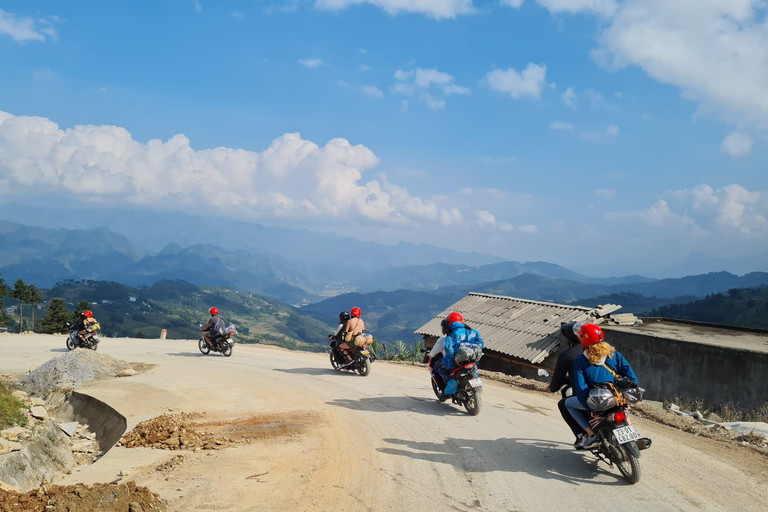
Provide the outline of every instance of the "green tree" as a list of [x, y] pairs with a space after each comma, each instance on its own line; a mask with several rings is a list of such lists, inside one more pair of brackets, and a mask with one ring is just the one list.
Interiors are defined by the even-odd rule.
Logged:
[[0, 320], [3, 320], [5, 317], [3, 298], [8, 294], [8, 288], [3, 278], [0, 276]]
[[51, 334], [66, 332], [68, 329], [67, 323], [71, 320], [71, 313], [68, 311], [65, 300], [61, 298], [54, 298], [49, 302], [46, 314], [40, 321], [40, 328], [42, 333]]
[[146, 337], [142, 331], [138, 331], [135, 336], [137, 338], [142, 339]]
[[19, 301], [19, 333], [23, 331], [23, 304], [30, 302], [30, 293], [28, 285], [22, 279], [18, 279], [15, 283], [14, 287], [10, 294], [11, 297]]
[[29, 300], [32, 306], [32, 330], [35, 331], [35, 310], [37, 305], [42, 301], [44, 297], [40, 289], [35, 285], [33, 284], [28, 287], [29, 295]]
[[74, 322], [76, 322], [79, 318], [81, 313], [85, 312], [83, 311], [89, 310], [90, 306], [89, 302], [86, 300], [80, 300], [73, 316]]

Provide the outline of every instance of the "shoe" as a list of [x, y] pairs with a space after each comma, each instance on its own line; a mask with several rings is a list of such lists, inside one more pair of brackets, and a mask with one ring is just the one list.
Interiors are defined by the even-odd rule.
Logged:
[[583, 441], [580, 445], [582, 450], [590, 450], [596, 448], [600, 445], [600, 441], [599, 436], [595, 435], [589, 436], [585, 436]]
[[584, 440], [587, 436], [583, 433], [579, 433], [581, 434], [578, 434], [576, 440], [573, 444], [574, 448], [578, 450], [579, 450], [583, 449], [582, 445], [584, 441]]

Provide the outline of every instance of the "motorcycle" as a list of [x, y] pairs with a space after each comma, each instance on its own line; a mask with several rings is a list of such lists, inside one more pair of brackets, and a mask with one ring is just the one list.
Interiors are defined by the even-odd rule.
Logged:
[[[213, 338], [211, 347], [208, 345], [202, 335], [201, 336], [198, 343], [198, 348], [203, 355], [207, 355], [211, 352], [218, 352], [226, 357], [230, 357], [232, 354], [234, 343], [233, 337], [237, 335], [237, 331], [232, 324], [225, 329], [226, 334], [221, 337]], [[199, 327], [202, 329], [203, 325], [199, 323]]]
[[362, 376], [366, 376], [370, 374], [371, 364], [376, 358], [375, 352], [367, 346], [359, 346], [353, 345], [349, 350], [349, 354], [352, 359], [352, 363], [349, 363], [339, 348], [333, 335], [329, 335], [330, 347], [330, 362], [334, 370], [339, 371], [343, 370], [352, 371], [356, 371]]
[[453, 403], [464, 407], [469, 414], [475, 416], [479, 414], [482, 404], [482, 389], [483, 384], [477, 373], [477, 361], [468, 361], [457, 366], [453, 371], [451, 377], [456, 380], [458, 385], [457, 390], [453, 395], [446, 395], [437, 380], [442, 378], [434, 371], [434, 358], [429, 360], [428, 367], [430, 374], [433, 391], [440, 402], [444, 402], [451, 397]]
[[611, 468], [615, 464], [625, 480], [631, 484], [637, 483], [641, 478], [640, 451], [650, 448], [652, 442], [650, 438], [641, 438], [636, 427], [629, 421], [629, 405], [615, 407], [606, 411], [593, 414], [590, 424], [599, 439], [599, 446], [589, 450]]
[[[71, 330], [65, 342], [67, 348], [71, 351], [78, 347], [90, 349], [96, 351], [100, 340], [98, 333], [100, 329], [100, 324], [97, 323], [90, 326], [85, 329], [85, 334], [83, 334], [83, 340], [79, 339], [77, 330]], [[68, 328], [73, 326], [69, 323], [67, 323]]]

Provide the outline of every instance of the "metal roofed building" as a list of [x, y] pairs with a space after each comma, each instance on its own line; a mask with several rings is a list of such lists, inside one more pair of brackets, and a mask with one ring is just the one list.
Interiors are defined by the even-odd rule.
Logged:
[[426, 347], [430, 349], [441, 334], [440, 322], [450, 311], [460, 312], [468, 324], [479, 331], [485, 342], [484, 356], [479, 365], [482, 369], [537, 378], [538, 368], [553, 369], [563, 339], [560, 333], [561, 324], [589, 319], [597, 321], [621, 307], [612, 305], [595, 308], [535, 301], [510, 297], [476, 293], [471, 293], [435, 317], [414, 333], [424, 337]]

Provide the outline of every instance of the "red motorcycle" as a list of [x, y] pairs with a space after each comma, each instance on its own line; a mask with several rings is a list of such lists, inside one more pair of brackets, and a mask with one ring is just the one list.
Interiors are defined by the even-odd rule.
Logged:
[[444, 402], [451, 397], [453, 403], [464, 407], [469, 414], [475, 416], [479, 414], [482, 404], [482, 388], [483, 384], [477, 373], [477, 365], [475, 361], [469, 361], [456, 367], [452, 372], [452, 378], [456, 380], [458, 385], [456, 393], [452, 395], [446, 395], [443, 390], [445, 386], [441, 386], [438, 379], [442, 380], [440, 376], [434, 371], [433, 367], [435, 359], [431, 358], [428, 363], [428, 367], [430, 374], [433, 391], [440, 402]]

